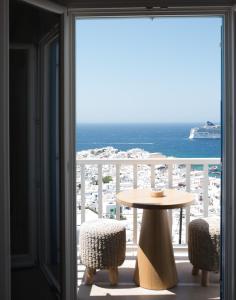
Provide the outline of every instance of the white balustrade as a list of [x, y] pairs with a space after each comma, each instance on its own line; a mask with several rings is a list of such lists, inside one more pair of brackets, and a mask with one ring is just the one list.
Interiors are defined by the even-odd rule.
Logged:
[[[157, 158], [153, 159], [83, 159], [79, 159], [76, 161], [77, 165], [77, 181], [80, 185], [80, 197], [81, 219], [82, 224], [86, 219], [86, 203], [85, 199], [86, 191], [86, 168], [97, 168], [97, 174], [98, 178], [97, 183], [98, 187], [97, 206], [97, 213], [99, 218], [104, 217], [103, 208], [103, 166], [108, 165], [115, 167], [115, 181], [116, 183], [114, 193], [118, 193], [121, 189], [121, 166], [133, 166], [133, 181], [132, 185], [134, 189], [138, 187], [138, 166], [142, 165], [146, 165], [150, 166], [150, 186], [154, 189], [156, 180], [155, 168], [159, 165], [166, 165], [167, 167], [168, 188], [173, 188], [174, 176], [174, 166], [185, 165], [186, 191], [191, 192], [191, 167], [195, 165], [199, 165], [203, 166], [201, 186], [202, 190], [203, 214], [204, 217], [208, 216], [209, 204], [208, 188], [209, 182], [209, 165], [220, 165], [220, 158]], [[133, 208], [133, 241], [135, 245], [137, 243], [138, 229], [138, 214], [137, 209]], [[190, 221], [190, 217], [191, 207], [187, 207], [185, 210], [185, 225], [186, 241], [187, 243], [188, 229], [188, 225]], [[120, 210], [120, 205], [116, 203], [116, 218], [121, 219]], [[172, 230], [172, 210], [169, 211], [170, 223], [170, 227]], [[81, 176], [78, 176], [79, 172]]]

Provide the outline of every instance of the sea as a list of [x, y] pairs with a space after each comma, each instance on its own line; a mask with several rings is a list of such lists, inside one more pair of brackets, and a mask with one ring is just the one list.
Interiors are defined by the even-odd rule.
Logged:
[[111, 146], [119, 150], [123, 150], [124, 151], [135, 148], [139, 148], [152, 153], [159, 152], [167, 156], [172, 156], [182, 158], [195, 157], [193, 158], [214, 157], [221, 157], [221, 139], [196, 139], [190, 140], [189, 138], [190, 129], [193, 127], [203, 126], [203, 123], [190, 123], [176, 124], [172, 123], [170, 124], [77, 124], [76, 137], [76, 151], [78, 151]]

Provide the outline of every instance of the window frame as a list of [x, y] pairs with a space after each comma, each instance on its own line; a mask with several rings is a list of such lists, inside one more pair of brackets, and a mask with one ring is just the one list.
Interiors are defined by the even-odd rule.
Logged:
[[[49, 91], [49, 71], [50, 67], [48, 63], [49, 61], [49, 53], [51, 44], [56, 40], [59, 40], [60, 33], [57, 27], [55, 29], [41, 39], [39, 43], [39, 74], [40, 96], [40, 104], [38, 108], [39, 117], [39, 130], [38, 135], [39, 142], [42, 146], [39, 156], [40, 166], [37, 167], [40, 169], [40, 175], [42, 187], [41, 194], [41, 201], [39, 207], [38, 206], [40, 212], [39, 219], [40, 226], [39, 231], [39, 259], [42, 270], [49, 281], [59, 293], [61, 290], [61, 285], [60, 278], [56, 278], [49, 266], [50, 257], [49, 259], [50, 246], [47, 242], [49, 241], [49, 233], [50, 229], [49, 224], [50, 220], [49, 197], [49, 177], [48, 173], [49, 163], [47, 159], [49, 154], [48, 144], [49, 132], [49, 127], [48, 120], [49, 114], [48, 107], [50, 98]], [[61, 223], [58, 227], [61, 228]], [[58, 175], [60, 177], [60, 171]]]

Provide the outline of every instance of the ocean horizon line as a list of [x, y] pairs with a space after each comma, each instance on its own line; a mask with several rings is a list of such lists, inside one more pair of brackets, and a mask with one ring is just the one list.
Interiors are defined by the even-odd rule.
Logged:
[[[76, 125], [178, 125], [195, 124], [205, 124], [208, 120], [207, 121], [203, 121], [181, 122], [119, 122], [121, 123], [117, 122], [76, 122]], [[221, 122], [219, 121], [214, 121], [214, 120], [210, 122], [217, 124], [221, 124]]]

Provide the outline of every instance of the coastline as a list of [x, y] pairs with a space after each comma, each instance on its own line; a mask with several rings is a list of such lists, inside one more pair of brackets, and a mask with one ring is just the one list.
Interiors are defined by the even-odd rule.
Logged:
[[96, 148], [104, 148], [108, 146], [116, 148], [120, 151], [128, 151], [132, 148], [139, 148], [150, 153], [156, 152], [160, 152], [168, 156], [181, 157], [185, 158], [198, 157], [221, 157], [221, 139], [211, 139], [189, 139], [189, 136], [191, 128], [198, 125], [197, 123], [169, 124], [170, 123], [162, 124], [155, 123], [157, 124], [83, 124], [77, 125], [76, 132], [76, 151], [81, 151]]

